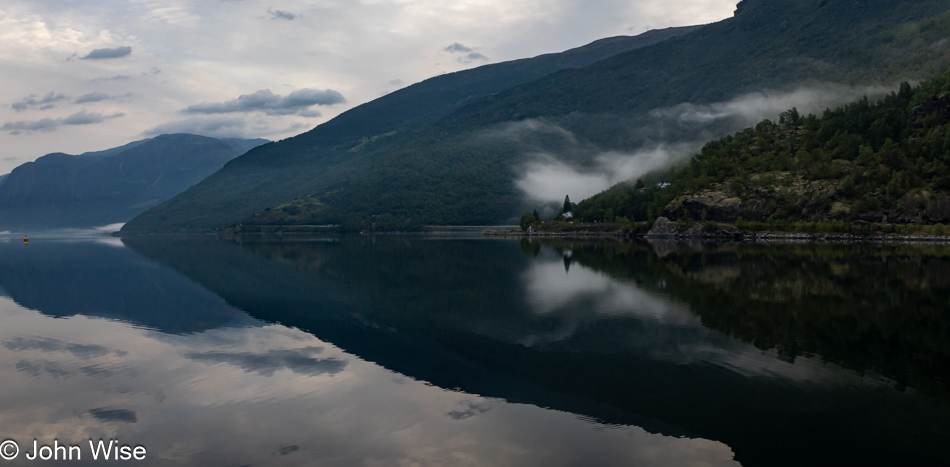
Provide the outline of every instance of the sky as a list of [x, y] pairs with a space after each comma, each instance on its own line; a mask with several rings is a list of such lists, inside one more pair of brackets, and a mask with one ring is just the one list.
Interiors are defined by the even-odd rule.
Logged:
[[3, 0], [0, 11], [0, 175], [50, 152], [78, 153], [105, 149], [164, 133], [184, 132], [219, 137], [283, 139], [306, 131], [351, 108], [430, 77], [492, 63], [566, 50], [605, 37], [639, 34], [652, 29], [714, 22], [731, 16], [738, 0], [464, 0], [452, 2], [441, 0], [116, 0]]

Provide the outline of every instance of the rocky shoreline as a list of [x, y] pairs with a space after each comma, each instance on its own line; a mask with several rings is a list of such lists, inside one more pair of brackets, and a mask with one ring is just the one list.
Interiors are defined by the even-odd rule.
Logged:
[[655, 221], [652, 229], [642, 237], [650, 239], [697, 239], [725, 241], [778, 242], [820, 242], [853, 243], [865, 242], [876, 243], [919, 243], [950, 244], [950, 235], [910, 235], [877, 233], [864, 235], [860, 234], [838, 233], [771, 232], [759, 232], [735, 229], [718, 230], [713, 232], [705, 231], [702, 225], [698, 224], [689, 225], [676, 223], [662, 216]]
[[759, 242], [792, 243], [824, 242], [831, 243], [908, 243], [931, 244], [950, 244], [950, 235], [885, 234], [880, 232], [871, 234], [784, 232], [761, 232], [737, 229], [724, 229], [707, 232], [702, 224], [681, 224], [660, 216], [654, 223], [649, 232], [608, 231], [600, 230], [546, 231], [525, 232], [512, 230], [508, 231], [485, 231], [481, 235], [495, 237], [536, 238], [569, 238], [588, 239], [601, 238], [624, 239], [640, 238], [662, 240], [695, 240], [719, 242]]

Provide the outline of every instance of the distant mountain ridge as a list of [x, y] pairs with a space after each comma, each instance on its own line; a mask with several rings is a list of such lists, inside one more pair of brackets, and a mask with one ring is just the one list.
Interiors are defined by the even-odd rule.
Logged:
[[0, 230], [11, 231], [98, 226], [123, 222], [181, 192], [222, 167], [226, 162], [267, 141], [262, 139], [250, 140], [223, 140], [188, 134], [170, 134], [133, 142], [116, 148], [86, 153], [76, 156], [59, 153], [49, 154], [17, 167], [9, 174], [0, 177]]
[[[238, 224], [338, 224], [350, 229], [377, 228], [399, 230], [423, 224], [482, 224], [510, 222], [531, 205], [516, 185], [517, 170], [538, 153], [563, 154], [567, 145], [575, 148], [570, 162], [582, 170], [594, 164], [598, 155], [611, 151], [635, 151], [652, 136], [636, 132], [651, 110], [684, 103], [707, 104], [726, 101], [744, 93], [765, 90], [785, 90], [822, 83], [882, 85], [932, 76], [950, 64], [950, 4], [940, 0], [866, 0], [743, 0], [734, 17], [647, 46], [619, 53], [584, 67], [563, 69], [481, 97], [463, 100], [449, 115], [381, 133], [383, 127], [348, 121], [347, 113], [302, 135], [248, 152], [188, 191], [134, 219], [122, 229], [126, 233], [216, 229]], [[525, 124], [524, 138], [485, 138], [502, 133], [510, 123]], [[719, 128], [709, 139], [739, 128]], [[408, 87], [400, 97], [410, 99]], [[412, 102], [424, 102], [425, 94]]]

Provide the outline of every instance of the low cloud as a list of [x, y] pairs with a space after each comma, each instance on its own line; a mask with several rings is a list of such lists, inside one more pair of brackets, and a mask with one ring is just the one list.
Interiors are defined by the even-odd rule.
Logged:
[[111, 48], [104, 48], [94, 49], [85, 56], [81, 58], [84, 60], [89, 60], [110, 59], [121, 58], [130, 55], [133, 49], [129, 46], [121, 46], [123, 47]]
[[0, 131], [9, 131], [11, 135], [18, 135], [24, 132], [32, 132], [36, 131], [45, 132], [49, 132], [54, 131], [62, 126], [95, 124], [103, 122], [107, 120], [122, 117], [124, 113], [117, 113], [109, 115], [104, 115], [100, 113], [89, 113], [84, 110], [66, 117], [54, 119], [48, 118], [32, 121], [18, 121], [6, 122], [0, 127]]
[[306, 88], [292, 92], [286, 96], [279, 96], [267, 89], [240, 96], [236, 99], [230, 101], [211, 103], [205, 102], [187, 107], [182, 112], [188, 114], [216, 114], [260, 111], [270, 115], [287, 115], [296, 114], [304, 116], [313, 116], [313, 110], [308, 109], [314, 105], [323, 106], [345, 103], [346, 101], [342, 94], [332, 89], [320, 90]]
[[651, 111], [650, 116], [655, 118], [673, 120], [685, 125], [703, 125], [725, 119], [738, 119], [746, 127], [768, 118], [774, 119], [778, 114], [796, 106], [802, 114], [819, 113], [829, 107], [856, 100], [866, 96], [877, 98], [891, 91], [893, 87], [878, 86], [862, 87], [855, 87], [836, 85], [826, 85], [821, 87], [802, 88], [787, 92], [776, 92], [768, 91], [745, 94], [729, 101], [703, 105], [687, 103]]
[[149, 137], [164, 134], [187, 133], [213, 137], [243, 137], [246, 123], [242, 118], [212, 118], [192, 117], [184, 120], [162, 124], [145, 131], [144, 135]]
[[535, 154], [531, 161], [525, 164], [521, 171], [521, 177], [516, 181], [516, 185], [530, 200], [542, 203], [561, 203], [567, 194], [574, 200], [586, 199], [619, 183], [633, 179], [687, 157], [693, 154], [701, 147], [702, 143], [678, 143], [676, 144], [662, 144], [632, 152], [607, 151], [596, 155], [592, 164], [579, 165], [560, 160], [556, 155], [548, 153]]
[[529, 161], [516, 168], [516, 185], [525, 195], [528, 200], [545, 203], [560, 203], [566, 194], [578, 201], [603, 191], [618, 183], [630, 180], [686, 159], [697, 153], [705, 143], [767, 119], [776, 119], [780, 113], [795, 107], [803, 114], [816, 113], [863, 97], [878, 98], [891, 91], [893, 87], [853, 87], [837, 85], [826, 85], [783, 92], [764, 91], [742, 95], [728, 101], [702, 105], [688, 103], [652, 110], [644, 116], [624, 117], [629, 132], [638, 143], [639, 149], [619, 151], [599, 148], [557, 124], [541, 120], [528, 120], [506, 125], [489, 133], [491, 137], [502, 138], [521, 146]]
[[271, 20], [286, 20], [291, 21], [295, 19], [298, 15], [287, 11], [279, 10], [268, 9], [268, 13], [271, 13]]
[[42, 98], [39, 98], [36, 94], [32, 94], [12, 104], [11, 106], [14, 110], [19, 111], [25, 110], [31, 108], [42, 110], [53, 108], [55, 103], [67, 99], [67, 96], [61, 93], [51, 91]]

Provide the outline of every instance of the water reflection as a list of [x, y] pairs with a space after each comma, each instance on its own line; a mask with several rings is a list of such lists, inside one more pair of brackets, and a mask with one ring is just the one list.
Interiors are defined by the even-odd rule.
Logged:
[[116, 319], [168, 333], [194, 332], [224, 326], [239, 326], [254, 323], [246, 314], [227, 305], [221, 298], [181, 275], [162, 267], [125, 248], [118, 238], [95, 238], [81, 241], [34, 241], [27, 245], [15, 242], [0, 244], [0, 294], [7, 296], [20, 305], [56, 317], [81, 315]]
[[[72, 442], [111, 437], [148, 447], [147, 465], [658, 465], [735, 465], [731, 448], [719, 442], [666, 436], [637, 427], [605, 425], [559, 411], [430, 384], [411, 373], [398, 374], [343, 349], [333, 341], [286, 325], [309, 315], [332, 328], [327, 334], [378, 356], [396, 350], [396, 359], [433, 352], [437, 357], [415, 362], [429, 373], [460, 364], [450, 349], [438, 350], [374, 319], [375, 296], [355, 294], [361, 281], [349, 282], [357, 271], [336, 271], [339, 244], [271, 249], [267, 255], [222, 242], [141, 242], [136, 250], [156, 254], [188, 273], [188, 278], [126, 250], [92, 243], [11, 245], [1, 245], [4, 293], [0, 301], [0, 439]], [[517, 385], [529, 402], [537, 387], [500, 374], [492, 383]], [[429, 304], [423, 292], [408, 290], [388, 297]], [[430, 310], [401, 306], [403, 322], [413, 322]], [[267, 321], [248, 317], [236, 304], [267, 317]], [[217, 296], [197, 283], [213, 285], [228, 294]], [[489, 323], [473, 316], [463, 323]], [[392, 336], [374, 344], [378, 335]], [[34, 464], [21, 460], [10, 465]], [[300, 255], [311, 248], [315, 255]]]
[[[881, 270], [866, 265], [883, 263], [878, 252], [835, 247], [735, 247], [691, 249], [673, 245], [582, 243], [522, 243], [507, 241], [423, 241], [418, 239], [346, 237], [334, 242], [252, 241], [240, 243], [128, 239], [131, 248], [188, 276], [260, 320], [291, 324], [364, 359], [436, 386], [579, 414], [605, 423], [641, 427], [655, 434], [708, 438], [729, 444], [744, 465], [901, 464], [946, 461], [950, 417], [941, 395], [948, 332], [943, 283], [937, 279], [947, 264], [940, 251], [892, 248], [886, 256], [904, 267]], [[874, 337], [895, 324], [881, 346]], [[914, 380], [894, 369], [913, 368]], [[856, 278], [840, 275], [849, 263]], [[901, 346], [889, 353], [887, 343]], [[874, 303], [860, 299], [869, 293]]]

